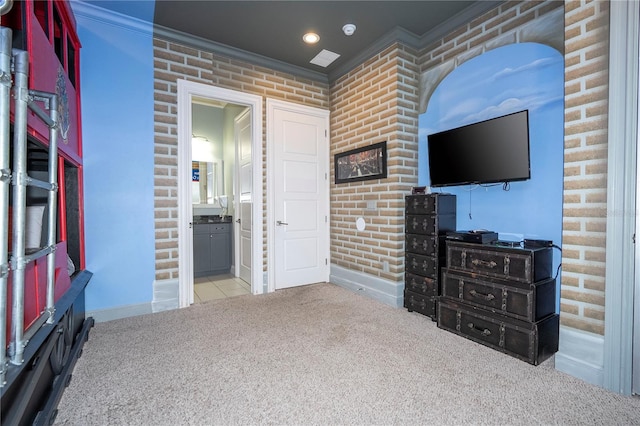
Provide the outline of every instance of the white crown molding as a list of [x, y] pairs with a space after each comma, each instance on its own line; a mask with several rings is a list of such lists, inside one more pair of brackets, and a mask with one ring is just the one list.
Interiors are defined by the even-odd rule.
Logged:
[[420, 48], [426, 47], [430, 44], [444, 37], [459, 27], [469, 22], [487, 12], [501, 5], [506, 1], [500, 0], [496, 0], [492, 1], [477, 1], [473, 4], [431, 30], [423, 35], [420, 39]]
[[422, 36], [418, 36], [411, 32], [400, 27], [395, 28], [383, 36], [355, 57], [326, 74], [290, 64], [281, 61], [212, 41], [186, 33], [161, 26], [92, 5], [81, 0], [71, 1], [72, 8], [76, 16], [147, 34], [152, 33], [156, 36], [167, 41], [174, 42], [198, 49], [208, 51], [228, 57], [296, 76], [324, 83], [331, 83], [394, 43], [399, 43], [418, 50], [441, 38], [460, 26], [503, 3], [503, 1], [480, 1], [475, 3], [441, 24]]
[[96, 6], [81, 0], [76, 0], [70, 2], [74, 15], [78, 19], [84, 19], [111, 25], [123, 29], [149, 35], [153, 35], [153, 24], [149, 22], [123, 14]]
[[332, 82], [351, 71], [361, 64], [395, 43], [400, 43], [412, 48], [420, 49], [420, 38], [413, 33], [401, 27], [396, 27], [384, 35], [356, 56], [339, 66], [329, 73], [329, 81]]
[[337, 67], [326, 75], [323, 73], [314, 71], [260, 55], [208, 40], [158, 25], [154, 25], [154, 34], [160, 38], [195, 48], [210, 51], [228, 57], [308, 79], [325, 83], [331, 83], [394, 43], [399, 43], [418, 50], [437, 40], [462, 25], [500, 5], [504, 1], [479, 1], [438, 26], [421, 37], [401, 27], [397, 27], [379, 39], [352, 59]]
[[274, 70], [287, 73], [319, 82], [328, 83], [328, 77], [322, 73], [310, 70], [257, 54], [199, 37], [186, 33], [168, 28], [158, 25], [154, 25], [154, 35], [164, 40], [181, 44], [193, 48], [210, 52]]
[[338, 67], [329, 73], [329, 81], [332, 82], [351, 71], [356, 67], [394, 43], [399, 43], [411, 48], [419, 50], [440, 39], [459, 27], [467, 23], [481, 15], [497, 7], [505, 1], [478, 1], [423, 35], [419, 36], [401, 27], [397, 27], [383, 36], [355, 57], [347, 62]]

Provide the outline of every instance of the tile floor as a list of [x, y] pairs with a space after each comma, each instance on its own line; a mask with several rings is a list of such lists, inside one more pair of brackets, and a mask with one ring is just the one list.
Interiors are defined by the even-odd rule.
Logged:
[[211, 300], [237, 296], [251, 294], [251, 289], [249, 284], [239, 278], [237, 278], [230, 274], [212, 276], [196, 278], [194, 280], [194, 303], [201, 303]]

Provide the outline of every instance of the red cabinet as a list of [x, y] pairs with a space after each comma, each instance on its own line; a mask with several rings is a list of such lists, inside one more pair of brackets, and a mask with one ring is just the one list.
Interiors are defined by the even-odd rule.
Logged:
[[[58, 100], [57, 202], [55, 292], [56, 301], [70, 288], [70, 279], [67, 269], [68, 257], [77, 271], [85, 268], [84, 243], [82, 178], [82, 154], [79, 76], [79, 59], [80, 43], [76, 33], [75, 20], [69, 3], [65, 1], [40, 0], [13, 1], [13, 6], [0, 20], [1, 27], [12, 29], [12, 48], [28, 52], [28, 90], [57, 94]], [[46, 122], [29, 109], [27, 113], [27, 176], [46, 180], [48, 165], [47, 157], [50, 144], [50, 129]], [[46, 298], [46, 256], [26, 265], [24, 292], [24, 330], [28, 329], [42, 315]], [[47, 204], [46, 191], [28, 187], [26, 205]], [[7, 336], [11, 336], [10, 329], [12, 306], [12, 280], [15, 272], [8, 261], [9, 266], [7, 304]], [[16, 116], [15, 105], [12, 100], [10, 114], [11, 131], [10, 158], [14, 156], [13, 136]], [[12, 220], [14, 197], [10, 197], [8, 212], [1, 212], [9, 216], [9, 231], [7, 247], [11, 251]], [[36, 99], [35, 104], [48, 113], [46, 104]], [[14, 176], [16, 165], [11, 163]]]

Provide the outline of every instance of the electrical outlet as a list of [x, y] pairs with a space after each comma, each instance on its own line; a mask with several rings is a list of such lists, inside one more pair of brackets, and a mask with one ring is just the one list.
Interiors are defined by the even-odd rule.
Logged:
[[383, 261], [382, 266], [383, 272], [389, 272], [389, 262], [387, 261]]

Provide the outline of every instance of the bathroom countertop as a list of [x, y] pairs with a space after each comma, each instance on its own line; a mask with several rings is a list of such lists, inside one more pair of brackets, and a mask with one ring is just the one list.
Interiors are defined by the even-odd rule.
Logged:
[[208, 216], [193, 216], [193, 224], [200, 224], [221, 223], [232, 223], [232, 216], [227, 216], [221, 217], [218, 215], [212, 215]]

